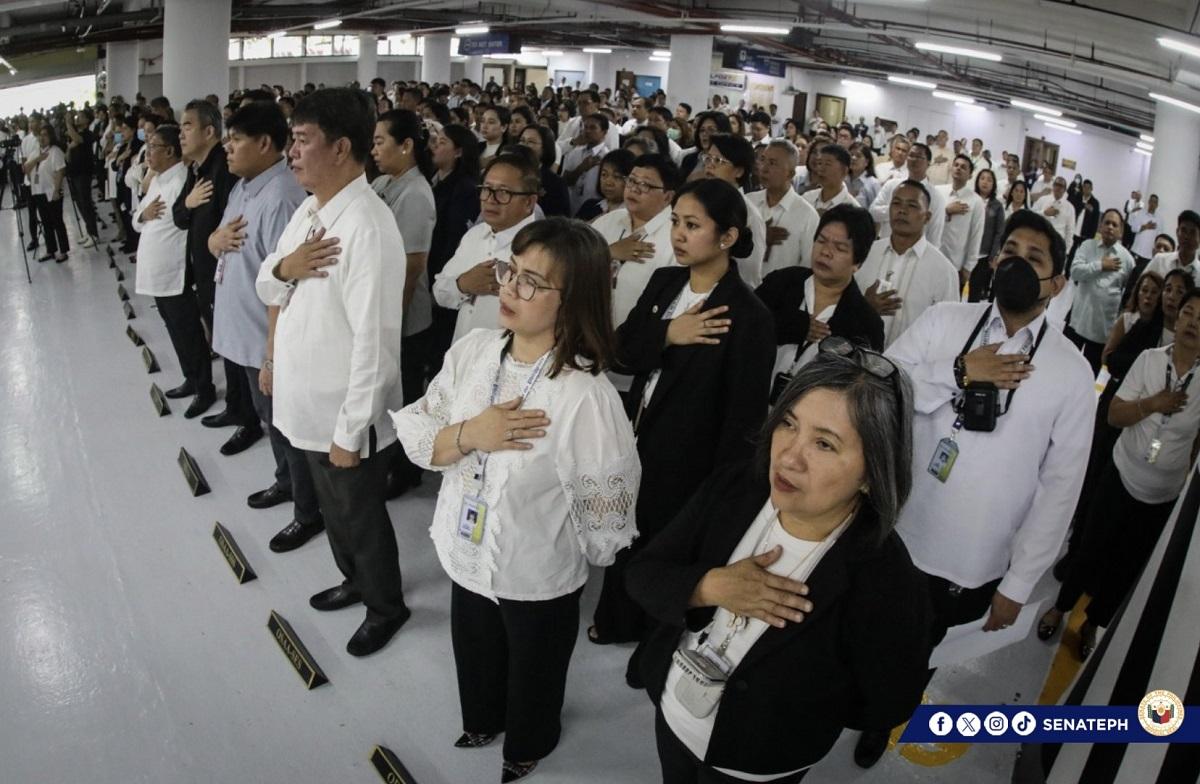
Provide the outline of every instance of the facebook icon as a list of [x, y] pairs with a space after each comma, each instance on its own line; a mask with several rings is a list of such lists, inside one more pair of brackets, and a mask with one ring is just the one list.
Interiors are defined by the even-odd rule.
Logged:
[[931, 732], [936, 736], [943, 737], [949, 734], [954, 729], [954, 720], [945, 712], [937, 712], [930, 717], [928, 725]]

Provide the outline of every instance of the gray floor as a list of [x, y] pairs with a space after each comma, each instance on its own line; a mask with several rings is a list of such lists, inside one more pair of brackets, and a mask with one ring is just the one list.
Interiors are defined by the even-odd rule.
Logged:
[[[229, 431], [211, 431], [175, 414], [159, 419], [147, 394], [152, 380], [165, 389], [181, 378], [162, 323], [148, 299], [134, 296], [135, 326], [158, 356], [163, 372], [148, 377], [138, 352], [128, 341], [113, 274], [100, 251], [74, 251], [69, 264], [32, 263], [33, 285], [26, 283], [11, 210], [0, 215], [0, 510], [0, 779], [7, 784], [80, 780], [95, 782], [376, 782], [367, 756], [377, 742], [395, 750], [421, 784], [499, 781], [500, 749], [458, 751], [450, 745], [460, 730], [448, 627], [449, 583], [436, 562], [426, 530], [436, 488], [429, 478], [420, 490], [391, 504], [413, 618], [387, 650], [360, 661], [343, 652], [361, 617], [359, 609], [321, 615], [307, 608], [307, 596], [339, 580], [323, 537], [292, 554], [273, 555], [266, 542], [288, 519], [287, 507], [252, 512], [243, 499], [271, 481], [271, 457], [266, 441], [231, 459], [216, 452]], [[562, 744], [530, 780], [537, 782], [654, 782], [657, 777], [650, 704], [621, 681], [627, 650], [591, 646], [581, 636], [571, 670]], [[942, 766], [955, 750], [917, 749], [889, 753], [873, 771], [859, 771], [850, 759], [854, 735], [849, 732], [807, 780], [814, 782], [1002, 782], [1009, 778], [1015, 747], [979, 744]], [[1032, 702], [1040, 689], [1053, 650], [1033, 638], [965, 666], [941, 670], [928, 698], [939, 703]], [[288, 618], [328, 675], [332, 684], [307, 692], [264, 628], [272, 608]], [[230, 528], [260, 579], [238, 586], [210, 536], [217, 519]], [[194, 453], [214, 492], [192, 499], [175, 461], [181, 445]], [[595, 601], [596, 579], [585, 595], [585, 618]], [[134, 268], [121, 258], [130, 292]]]

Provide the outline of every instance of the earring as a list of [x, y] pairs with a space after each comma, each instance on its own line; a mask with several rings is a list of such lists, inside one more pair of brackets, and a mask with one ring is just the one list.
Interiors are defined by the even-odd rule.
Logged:
[[865, 496], [869, 495], [869, 489], [868, 485], [864, 483], [864, 484], [860, 486], [860, 493]]

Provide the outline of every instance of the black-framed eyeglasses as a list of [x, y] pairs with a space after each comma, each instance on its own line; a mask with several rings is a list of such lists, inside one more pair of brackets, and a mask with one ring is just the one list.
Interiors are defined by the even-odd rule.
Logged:
[[656, 185], [645, 180], [632, 176], [625, 177], [626, 188], [639, 192], [647, 192], [655, 190], [665, 190], [665, 187], [661, 185]]
[[732, 165], [732, 162], [717, 155], [709, 153], [706, 153], [700, 157], [704, 165], [718, 166], [722, 164], [728, 164]]
[[539, 290], [550, 290], [561, 291], [561, 288], [541, 285], [533, 277], [526, 273], [516, 273], [514, 266], [511, 262], [497, 261], [494, 266], [497, 282], [502, 286], [506, 286], [515, 278], [515, 291], [520, 300], [531, 301]]
[[889, 358], [873, 350], [864, 347], [840, 336], [828, 336], [819, 343], [819, 352], [853, 359], [868, 372], [881, 379], [888, 379], [897, 373], [898, 368]]
[[523, 196], [536, 195], [535, 191], [513, 191], [506, 189], [497, 189], [490, 186], [480, 185], [475, 187], [480, 196], [481, 201], [493, 200], [500, 205], [506, 205], [510, 203], [513, 196]]

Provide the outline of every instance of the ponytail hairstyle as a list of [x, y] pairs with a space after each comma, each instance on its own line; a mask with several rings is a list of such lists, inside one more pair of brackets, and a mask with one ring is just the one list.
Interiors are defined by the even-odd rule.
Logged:
[[728, 251], [731, 258], [748, 258], [754, 249], [752, 236], [748, 223], [748, 215], [744, 196], [732, 185], [720, 179], [701, 179], [690, 182], [677, 191], [672, 202], [673, 208], [684, 195], [690, 195], [698, 201], [716, 225], [718, 235], [723, 234], [732, 228], [737, 230], [737, 239]]
[[419, 171], [426, 179], [433, 175], [434, 169], [429, 148], [428, 130], [423, 120], [412, 110], [394, 109], [384, 113], [378, 118], [378, 122], [386, 124], [387, 130], [398, 145], [412, 139], [414, 160]]
[[464, 125], [452, 124], [443, 126], [441, 133], [448, 138], [460, 152], [454, 167], [454, 173], [465, 176], [476, 183], [480, 178], [480, 168], [479, 159], [482, 148], [474, 132]]

